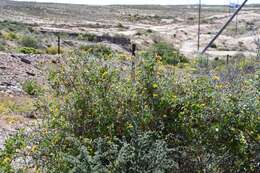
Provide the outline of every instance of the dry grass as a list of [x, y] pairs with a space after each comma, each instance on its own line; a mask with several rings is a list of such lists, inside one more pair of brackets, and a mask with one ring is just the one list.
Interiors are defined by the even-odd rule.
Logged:
[[12, 116], [13, 115], [20, 115], [24, 114], [29, 113], [34, 110], [33, 109], [34, 105], [33, 106], [33, 101], [31, 98], [25, 97], [16, 97], [4, 96], [0, 96], [0, 116], [1, 118], [5, 117], [9, 117], [8, 115]]

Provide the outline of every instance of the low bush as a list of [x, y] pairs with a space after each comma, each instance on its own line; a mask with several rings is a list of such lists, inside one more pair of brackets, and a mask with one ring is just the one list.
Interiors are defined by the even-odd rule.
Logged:
[[[6, 44], [5, 40], [0, 39], [0, 51], [4, 51], [5, 50], [7, 45]], [[1, 33], [0, 36], [1, 38]]]
[[17, 37], [16, 33], [12, 32], [7, 32], [3, 33], [3, 38], [6, 40], [11, 40], [9, 41], [17, 40], [18, 39], [18, 35]]
[[40, 96], [38, 95], [42, 94], [43, 90], [42, 88], [36, 81], [32, 80], [28, 80], [24, 82], [22, 86], [23, 90], [28, 94], [32, 96]]
[[153, 30], [152, 29], [148, 29], [147, 28], [146, 33], [153, 33]]
[[10, 137], [7, 141], [6, 139], [5, 145], [3, 150], [0, 150], [0, 172], [3, 173], [13, 173], [15, 172], [13, 168], [12, 162], [15, 158], [18, 150], [23, 148], [26, 146], [25, 137], [22, 132], [18, 133], [12, 137]]
[[82, 45], [80, 48], [80, 50], [85, 52], [90, 55], [92, 55], [98, 58], [107, 59], [111, 59], [114, 53], [112, 49], [106, 46], [99, 44], [101, 45]]
[[37, 49], [30, 47], [22, 47], [18, 49], [19, 52], [25, 54], [40, 54], [40, 53]]
[[[179, 63], [184, 63], [188, 62], [188, 59], [177, 50], [172, 47], [172, 46], [168, 44], [163, 42], [160, 42], [153, 45], [153, 46], [148, 52], [149, 55], [147, 56], [154, 56], [158, 58], [161, 58], [161, 60], [164, 64], [168, 64], [177, 65]], [[150, 55], [151, 54], [153, 55]]]
[[218, 48], [216, 44], [214, 43], [209, 47], [216, 49]]
[[125, 26], [121, 23], [119, 23], [118, 22], [117, 27], [123, 29], [121, 28], [125, 28]]
[[1, 44], [0, 45], [0, 51], [4, 51], [5, 50], [5, 46]]
[[48, 121], [39, 129], [26, 138], [27, 144], [24, 150], [29, 150], [29, 155], [35, 167], [44, 172], [73, 172], [77, 173], [94, 172], [184, 172], [212, 172], [216, 173], [227, 172], [233, 172], [250, 173], [259, 172], [259, 134], [260, 130], [259, 115], [260, 102], [259, 97], [259, 75], [246, 75], [242, 73], [234, 80], [229, 80], [229, 72], [223, 71], [218, 74], [195, 77], [191, 76], [177, 81], [172, 73], [160, 73], [156, 59], [148, 56], [140, 60], [136, 66], [136, 76], [135, 81], [131, 80], [130, 75], [116, 67], [93, 57], [93, 55], [81, 56], [74, 55], [68, 59], [64, 59], [64, 64], [50, 73], [49, 79], [51, 88], [47, 103], [43, 102], [39, 108], [46, 117]]
[[[54, 55], [58, 54], [58, 47], [56, 47], [50, 46], [52, 47], [48, 47], [46, 50], [46, 53], [49, 54]], [[60, 49], [60, 53], [63, 53], [63, 51], [64, 50]]]
[[36, 48], [34, 49], [38, 48], [38, 42], [39, 42], [35, 37], [31, 36], [23, 36], [22, 38], [21, 36], [20, 43], [21, 45], [25, 47]]
[[14, 21], [4, 20], [5, 21], [0, 21], [0, 30], [4, 30], [13, 32], [22, 31], [27, 29], [27, 26], [25, 24], [18, 22]]
[[84, 40], [91, 41], [95, 41], [96, 37], [94, 34], [84, 33], [86, 34], [80, 34], [78, 37], [79, 40]]

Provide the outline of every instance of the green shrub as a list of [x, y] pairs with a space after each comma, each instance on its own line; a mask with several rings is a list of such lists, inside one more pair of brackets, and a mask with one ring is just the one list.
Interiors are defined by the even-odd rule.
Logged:
[[7, 32], [3, 33], [3, 38], [6, 40], [11, 40], [9, 41], [17, 40], [18, 39], [18, 35], [17, 37], [16, 33], [12, 32]]
[[80, 34], [78, 37], [79, 40], [84, 40], [91, 41], [95, 41], [96, 40], [96, 36], [93, 34], [86, 33], [84, 34]]
[[[154, 44], [152, 48], [149, 50], [149, 54], [150, 54], [152, 53], [153, 55], [158, 56], [160, 57], [163, 63], [168, 64], [177, 65], [179, 63], [184, 63], [188, 62], [188, 59], [177, 50], [172, 47], [172, 46], [168, 44], [163, 42], [159, 42], [159, 43]], [[152, 55], [148, 55], [150, 56]]]
[[26, 145], [25, 138], [22, 131], [20, 131], [20, 132], [6, 140], [3, 150], [0, 150], [0, 172], [7, 173], [13, 173], [15, 172], [13, 166], [12, 167], [12, 162], [15, 158], [17, 153], [18, 153], [17, 151], [25, 147]]
[[0, 51], [4, 51], [5, 50], [5, 46], [4, 45], [0, 43]]
[[149, 33], [153, 33], [153, 30], [151, 29], [147, 29], [146, 32]]
[[214, 43], [209, 47], [216, 49], [217, 47], [218, 46]]
[[3, 20], [5, 21], [0, 21], [0, 30], [4, 30], [14, 32], [26, 30], [27, 28], [25, 24], [14, 21], [13, 21]]
[[92, 55], [98, 58], [109, 59], [113, 56], [114, 53], [112, 49], [106, 46], [102, 45], [82, 45], [80, 48], [80, 50], [85, 52], [90, 55]]
[[148, 56], [140, 60], [136, 65], [136, 76], [135, 81], [128, 79], [131, 75], [117, 67], [110, 65], [105, 61], [98, 60], [91, 55], [81, 56], [74, 55], [68, 59], [64, 59], [64, 64], [54, 69], [49, 78], [51, 88], [47, 103], [40, 104], [40, 108], [48, 121], [37, 131], [31, 134], [27, 141], [29, 152], [35, 166], [47, 172], [162, 172], [238, 172], [251, 173], [258, 172], [259, 134], [260, 130], [259, 115], [260, 102], [259, 97], [259, 75], [246, 75], [237, 70], [232, 73], [228, 70], [213, 75], [189, 76], [180, 80], [176, 79], [172, 72], [162, 74], [159, 70], [159, 66], [154, 58]]
[[40, 96], [38, 95], [42, 94], [43, 91], [42, 88], [36, 81], [32, 80], [27, 80], [27, 81], [23, 83], [22, 87], [24, 91], [28, 94], [32, 96]]
[[39, 42], [35, 37], [31, 36], [23, 36], [22, 38], [21, 36], [20, 43], [21, 45], [25, 47], [36, 48], [34, 49], [38, 48], [38, 42]]
[[209, 58], [206, 56], [201, 55], [195, 58], [197, 59], [194, 61], [196, 61], [196, 65], [201, 68], [205, 68], [209, 66]]
[[40, 54], [40, 53], [37, 49], [30, 47], [22, 47], [18, 49], [19, 52], [25, 54]]
[[125, 28], [123, 24], [122, 23], [118, 23], [117, 26], [119, 28]]

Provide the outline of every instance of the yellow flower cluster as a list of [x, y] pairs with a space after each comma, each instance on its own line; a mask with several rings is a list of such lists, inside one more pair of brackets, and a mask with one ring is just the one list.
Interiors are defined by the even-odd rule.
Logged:
[[11, 158], [7, 157], [3, 160], [3, 164], [10, 164], [11, 160]]
[[132, 129], [133, 127], [134, 126], [130, 123], [127, 123], [127, 129]]
[[213, 76], [213, 78], [211, 79], [218, 81], [220, 80], [220, 77], [218, 76]]
[[31, 149], [31, 153], [35, 153], [37, 150], [37, 145], [33, 145]]
[[158, 84], [155, 83], [151, 86], [155, 89], [158, 88]]
[[104, 71], [102, 75], [102, 78], [106, 77], [108, 75], [108, 71]]
[[153, 97], [158, 97], [158, 94], [154, 93], [153, 92]]

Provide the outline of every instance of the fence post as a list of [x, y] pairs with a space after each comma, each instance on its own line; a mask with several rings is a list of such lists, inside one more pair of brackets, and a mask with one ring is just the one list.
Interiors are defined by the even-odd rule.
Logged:
[[57, 41], [58, 47], [58, 54], [62, 53], [61, 52], [60, 45], [60, 34], [57, 35], [58, 39]]
[[256, 59], [258, 61], [260, 61], [260, 37], [256, 39], [257, 50], [257, 54]]
[[226, 67], [228, 71], [228, 74], [230, 74], [230, 66], [229, 65], [231, 56], [228, 54], [226, 60]]
[[229, 65], [229, 61], [230, 55], [227, 55], [226, 61], [226, 65]]
[[135, 82], [135, 66], [136, 52], [136, 44], [133, 43], [132, 46], [131, 50], [132, 56], [131, 71], [131, 77], [134, 84]]

